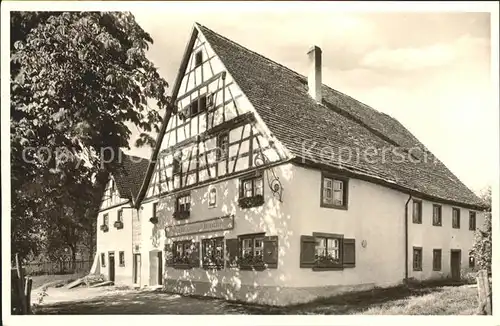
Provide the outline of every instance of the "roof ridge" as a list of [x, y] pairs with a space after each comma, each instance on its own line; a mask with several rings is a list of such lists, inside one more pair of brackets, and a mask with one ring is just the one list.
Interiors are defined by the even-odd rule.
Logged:
[[[282, 64], [263, 55], [240, 44], [220, 34], [205, 26], [198, 23], [194, 23], [214, 34], [218, 37], [223, 39], [239, 47], [260, 57], [286, 69], [300, 77], [306, 78], [306, 76], [301, 74], [290, 68]], [[324, 84], [322, 84], [326, 86], [328, 85]]]
[[[242, 45], [226, 37], [199, 23], [195, 22], [195, 26], [196, 25], [205, 29], [219, 37], [254, 54], [262, 58], [278, 65], [295, 74], [299, 77], [307, 79], [307, 76], [304, 75], [280, 63], [261, 54]], [[333, 88], [326, 83], [322, 83], [322, 85], [333, 91], [341, 94], [377, 112], [381, 114], [384, 114], [394, 119], [395, 118], [372, 107], [338, 90]]]

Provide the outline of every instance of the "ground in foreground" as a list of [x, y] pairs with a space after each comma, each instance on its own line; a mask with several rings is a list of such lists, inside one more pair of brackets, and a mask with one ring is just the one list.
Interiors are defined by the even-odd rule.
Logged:
[[165, 293], [157, 290], [122, 290], [110, 288], [101, 290], [89, 289], [65, 290], [72, 294], [68, 297], [63, 295], [64, 300], [57, 302], [57, 296], [49, 295], [46, 303], [38, 307], [37, 314], [352, 314], [417, 315], [471, 315], [475, 313], [477, 302], [477, 288], [473, 285], [426, 287], [413, 288], [401, 287], [387, 289], [380, 289], [326, 299], [322, 299], [311, 303], [287, 307], [273, 307], [231, 302], [210, 298], [188, 297]]

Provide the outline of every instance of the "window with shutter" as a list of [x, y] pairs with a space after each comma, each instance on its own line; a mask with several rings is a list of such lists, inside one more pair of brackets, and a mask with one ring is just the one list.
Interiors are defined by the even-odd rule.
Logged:
[[226, 251], [227, 259], [226, 259], [228, 267], [237, 267], [238, 265], [238, 251], [239, 243], [238, 239], [234, 238], [236, 239], [226, 239]]
[[346, 268], [355, 267], [355, 239], [351, 239], [345, 238], [343, 240], [343, 267]]
[[278, 247], [278, 236], [269, 236], [264, 238], [263, 247], [264, 254], [263, 255], [264, 264], [265, 263], [267, 268], [277, 268], [278, 262], [278, 254], [279, 256]]
[[315, 271], [337, 270], [345, 268], [350, 268], [355, 267], [356, 256], [355, 239], [345, 238], [340, 234], [320, 233], [314, 232], [312, 236], [306, 235], [301, 235], [300, 266], [302, 268], [311, 268]]

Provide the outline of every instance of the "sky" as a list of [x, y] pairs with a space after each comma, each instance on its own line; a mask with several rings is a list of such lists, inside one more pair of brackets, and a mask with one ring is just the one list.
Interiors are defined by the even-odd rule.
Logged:
[[[323, 53], [323, 83], [397, 119], [473, 191], [479, 192], [494, 181], [496, 167], [492, 149], [497, 148], [497, 111], [492, 100], [491, 74], [490, 13], [362, 13], [307, 10], [295, 11], [263, 9], [247, 12], [232, 9], [227, 11], [203, 10], [193, 6], [190, 10], [177, 10], [133, 11], [137, 21], [152, 37], [154, 41], [147, 54], [159, 69], [161, 74], [172, 86], [194, 23], [197, 22], [238, 43], [307, 76], [307, 50], [313, 45], [319, 46]], [[151, 150], [131, 148], [132, 154], [149, 158]]]

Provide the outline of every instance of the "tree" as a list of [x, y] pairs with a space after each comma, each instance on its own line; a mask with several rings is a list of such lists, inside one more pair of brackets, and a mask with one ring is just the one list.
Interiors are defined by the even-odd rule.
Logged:
[[484, 269], [491, 273], [492, 245], [492, 240], [491, 201], [491, 187], [488, 187], [481, 195], [481, 197], [488, 206], [484, 213], [484, 223], [482, 228], [478, 228], [475, 233], [474, 245], [471, 253], [475, 259], [476, 265], [479, 269]]
[[[51, 238], [78, 238], [75, 233], [89, 223], [78, 219], [92, 219], [108, 175], [120, 165], [116, 155], [121, 147], [129, 148], [131, 134], [128, 125], [134, 125], [141, 131], [136, 146], [154, 146], [154, 139], [149, 133], [159, 131], [161, 119], [159, 111], [165, 109], [170, 99], [166, 94], [167, 82], [159, 76], [157, 69], [146, 57], [145, 52], [153, 40], [136, 22], [132, 14], [124, 12], [11, 12], [11, 107], [12, 253], [16, 252], [25, 257], [29, 253], [35, 253], [41, 249], [41, 242]], [[147, 104], [152, 101], [158, 108], [154, 109]]]

